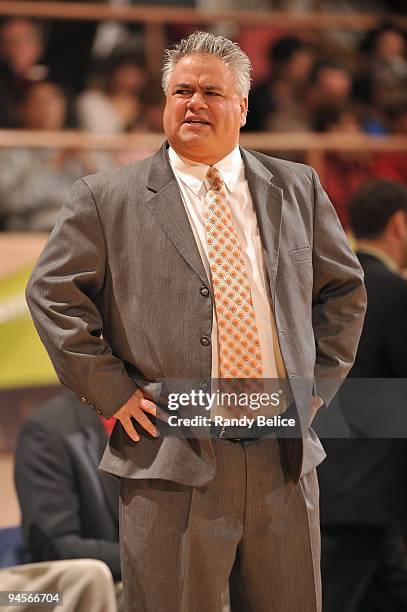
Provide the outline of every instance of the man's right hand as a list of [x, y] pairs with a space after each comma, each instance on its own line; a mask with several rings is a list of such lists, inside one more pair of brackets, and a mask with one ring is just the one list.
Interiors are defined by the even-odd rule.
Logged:
[[166, 421], [166, 415], [156, 404], [145, 398], [139, 388], [118, 411], [113, 416], [120, 421], [126, 432], [131, 439], [136, 442], [140, 440], [140, 436], [137, 432], [131, 420], [133, 418], [151, 435], [155, 437], [159, 437], [159, 432], [150, 420], [146, 413], [150, 414]]

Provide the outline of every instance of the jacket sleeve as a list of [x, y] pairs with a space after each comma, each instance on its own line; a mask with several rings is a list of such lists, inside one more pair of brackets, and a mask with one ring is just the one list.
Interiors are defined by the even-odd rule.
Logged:
[[38, 423], [26, 423], [23, 427], [18, 443], [15, 466], [15, 480], [22, 518], [22, 528], [25, 545], [33, 561], [42, 561], [81, 558], [94, 558], [105, 562], [109, 567], [115, 579], [120, 579], [120, 565], [119, 542], [105, 539], [87, 538], [83, 537], [81, 522], [81, 503], [77, 488], [76, 478], [69, 454], [66, 450], [64, 442], [59, 436], [54, 435], [45, 427]]
[[76, 182], [56, 224], [30, 278], [26, 292], [26, 299], [39, 335], [48, 352], [60, 381], [92, 408], [107, 418], [113, 415], [137, 389], [135, 383], [129, 378], [122, 362], [112, 354], [111, 346], [103, 339], [103, 321], [97, 306], [99, 296], [103, 287], [106, 270], [107, 253], [103, 230], [93, 196], [86, 182], [81, 179]]
[[314, 190], [313, 296], [312, 320], [316, 346], [315, 378], [314, 393], [319, 395], [328, 406], [354, 362], [363, 324], [366, 307], [366, 293], [363, 281], [363, 271], [349, 244], [335, 211], [314, 170], [312, 170]]

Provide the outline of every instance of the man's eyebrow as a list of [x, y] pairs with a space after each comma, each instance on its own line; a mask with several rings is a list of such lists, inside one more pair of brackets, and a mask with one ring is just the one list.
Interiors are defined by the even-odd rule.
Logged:
[[[224, 86], [220, 85], [213, 84], [210, 84], [202, 86], [203, 89], [212, 91], [215, 90], [222, 90]], [[179, 88], [189, 89], [193, 87], [192, 83], [182, 82], [174, 85], [174, 89]]]
[[209, 84], [204, 86], [204, 89], [209, 90], [222, 90], [223, 88], [223, 86], [222, 85], [218, 85], [214, 84], [214, 85]]
[[173, 86], [175, 88], [190, 88], [193, 86], [189, 83], [183, 82], [179, 83], [178, 83]]

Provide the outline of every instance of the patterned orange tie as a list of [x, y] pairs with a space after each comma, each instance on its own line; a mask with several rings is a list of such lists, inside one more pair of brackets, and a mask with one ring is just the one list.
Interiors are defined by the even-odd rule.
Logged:
[[230, 204], [222, 177], [216, 168], [211, 167], [206, 175], [211, 186], [205, 197], [204, 219], [208, 248], [208, 257], [211, 273], [214, 293], [218, 330], [219, 354], [219, 377], [225, 379], [238, 378], [263, 378], [263, 369], [258, 330], [246, 268], [233, 222]]

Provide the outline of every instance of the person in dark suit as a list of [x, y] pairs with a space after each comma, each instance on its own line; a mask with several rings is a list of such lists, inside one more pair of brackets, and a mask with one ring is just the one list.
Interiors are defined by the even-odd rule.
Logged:
[[17, 444], [15, 466], [15, 482], [21, 510], [23, 535], [29, 562], [90, 558], [102, 561], [110, 568], [114, 580], [121, 581], [118, 525], [118, 482], [111, 476], [97, 470], [107, 439], [107, 434], [99, 416], [89, 409], [84, 409], [83, 405], [71, 392], [66, 392], [51, 399], [26, 420], [22, 427]]
[[319, 468], [321, 499], [322, 555], [322, 572], [324, 595], [324, 611], [329, 612], [396, 612], [407, 609], [407, 557], [403, 534], [407, 505], [405, 480], [407, 471], [407, 445], [405, 439], [405, 394], [400, 387], [403, 383], [394, 379], [407, 377], [407, 283], [399, 271], [407, 265], [407, 189], [400, 184], [376, 178], [364, 184], [351, 200], [349, 209], [351, 226], [357, 240], [357, 256], [364, 270], [368, 301], [366, 317], [354, 365], [340, 397], [341, 410], [350, 427], [351, 439], [326, 439], [324, 444], [329, 457]]
[[[27, 289], [27, 300], [38, 330], [62, 381], [98, 413], [118, 418], [101, 464], [102, 468], [121, 477], [121, 556], [126, 611], [219, 612], [229, 580], [231, 609], [320, 611], [318, 482], [315, 468], [325, 454], [309, 424], [323, 401], [328, 404], [353, 362], [365, 310], [365, 293], [360, 266], [350, 248], [334, 210], [312, 169], [238, 147], [239, 133], [246, 120], [251, 60], [231, 40], [197, 31], [167, 52], [162, 76], [166, 99], [164, 126], [168, 140], [157, 154], [134, 164], [78, 181], [34, 270]], [[223, 385], [248, 379], [261, 384], [281, 378], [289, 382], [298, 437], [288, 430], [286, 439], [227, 426], [216, 427], [216, 408], [209, 411], [210, 424], [198, 435], [183, 435], [184, 429], [166, 436], [156, 416], [166, 417], [162, 388], [182, 390], [182, 381], [192, 381], [193, 391], [210, 395], [217, 379]], [[191, 400], [179, 416], [191, 415], [193, 405]]]

